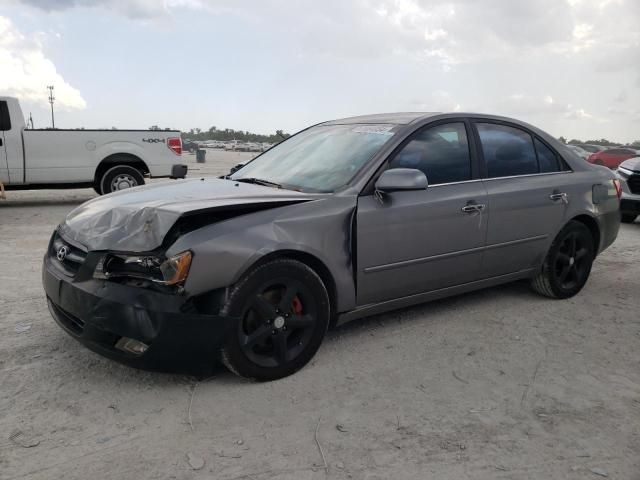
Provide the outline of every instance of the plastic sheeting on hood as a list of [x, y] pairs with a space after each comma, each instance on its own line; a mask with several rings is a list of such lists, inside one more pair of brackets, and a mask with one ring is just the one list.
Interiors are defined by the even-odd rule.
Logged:
[[159, 247], [167, 233], [179, 218], [185, 214], [234, 206], [261, 203], [272, 203], [304, 201], [315, 199], [314, 195], [227, 180], [207, 178], [207, 179], [177, 181], [173, 183], [152, 185], [119, 192], [90, 200], [72, 211], [60, 226], [59, 231], [67, 240], [81, 244], [89, 250], [108, 250], [134, 252], [150, 251]]

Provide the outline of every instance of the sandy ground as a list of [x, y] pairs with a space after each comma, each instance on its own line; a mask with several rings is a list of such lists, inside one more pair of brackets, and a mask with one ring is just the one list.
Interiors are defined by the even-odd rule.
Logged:
[[[424, 479], [640, 479], [640, 223], [622, 226], [618, 241], [596, 261], [590, 281], [582, 293], [569, 301], [552, 301], [532, 294], [524, 284], [508, 285], [358, 321], [330, 332], [313, 362], [294, 376], [273, 383], [252, 384], [223, 371], [207, 380], [138, 371], [106, 360], [82, 347], [55, 325], [47, 310], [40, 281], [41, 259], [53, 228], [70, 209], [95, 195], [91, 190], [8, 192], [9, 199], [0, 203], [0, 479], [156, 478], [161, 479]], [[193, 165], [192, 176], [220, 174], [248, 154], [209, 152], [207, 164]]]

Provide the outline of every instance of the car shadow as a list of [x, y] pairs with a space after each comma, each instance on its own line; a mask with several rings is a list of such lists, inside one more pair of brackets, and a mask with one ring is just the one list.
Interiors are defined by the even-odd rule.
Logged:
[[84, 188], [65, 190], [60, 189], [22, 190], [10, 190], [6, 191], [6, 198], [0, 201], [0, 208], [25, 207], [45, 207], [68, 206], [79, 205], [98, 196], [93, 189]]
[[30, 200], [0, 200], [0, 208], [12, 208], [16, 207], [20, 208], [25, 207], [43, 207], [68, 206], [79, 205], [95, 197], [95, 195], [81, 198], [74, 198], [55, 200], [38, 199]]
[[384, 327], [386, 322], [393, 321], [403, 321], [413, 322], [428, 321], [439, 315], [445, 315], [453, 309], [470, 308], [505, 297], [533, 298], [538, 297], [530, 290], [528, 281], [518, 281], [510, 283], [461, 294], [390, 311], [353, 320], [335, 327], [328, 332], [327, 337], [330, 341], [345, 336], [367, 335], [373, 325]]
[[[112, 361], [89, 350], [60, 331], [60, 341], [62, 349], [73, 352], [71, 356], [59, 359], [64, 363], [69, 362], [70, 366], [58, 364], [58, 368], [77, 370], [80, 364], [80, 370], [86, 370], [84, 378], [91, 378], [91, 382], [114, 382], [121, 386], [127, 385], [133, 387], [145, 385], [149, 388], [163, 388], [207, 382], [214, 382], [219, 386], [237, 386], [254, 382], [229, 372], [221, 363], [217, 363], [202, 374], [178, 373], [169, 373], [141, 370]], [[454, 296], [355, 320], [333, 328], [328, 331], [325, 342], [338, 342], [349, 336], [349, 341], [356, 341], [361, 337], [366, 338], [371, 332], [372, 328], [379, 329], [392, 328], [394, 322], [423, 322], [446, 321], [446, 312], [463, 309], [473, 310], [485, 304], [501, 299], [536, 297], [530, 290], [526, 280]], [[322, 356], [322, 346], [318, 354]]]

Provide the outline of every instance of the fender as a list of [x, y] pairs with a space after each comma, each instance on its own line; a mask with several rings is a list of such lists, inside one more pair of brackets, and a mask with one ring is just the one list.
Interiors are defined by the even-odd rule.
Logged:
[[356, 207], [356, 196], [344, 196], [338, 202], [335, 196], [329, 204], [322, 199], [248, 214], [203, 227], [180, 237], [167, 251], [167, 257], [190, 249], [195, 257], [185, 287], [187, 294], [196, 295], [232, 285], [254, 265], [268, 256], [281, 252], [299, 252], [314, 257], [326, 267], [335, 285], [337, 312], [345, 311], [355, 307], [355, 285], [351, 250], [352, 214]]

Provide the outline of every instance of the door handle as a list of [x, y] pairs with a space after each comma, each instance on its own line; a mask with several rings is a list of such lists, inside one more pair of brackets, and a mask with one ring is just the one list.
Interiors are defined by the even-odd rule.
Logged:
[[4, 139], [0, 138], [0, 146], [3, 146], [3, 140]]
[[561, 200], [563, 203], [568, 204], [568, 196], [566, 193], [562, 192], [555, 192], [549, 195], [549, 199], [555, 202]]
[[485, 205], [483, 204], [479, 204], [471, 203], [466, 205], [461, 208], [462, 212], [467, 213], [471, 213], [478, 212], [482, 211], [485, 207]]

